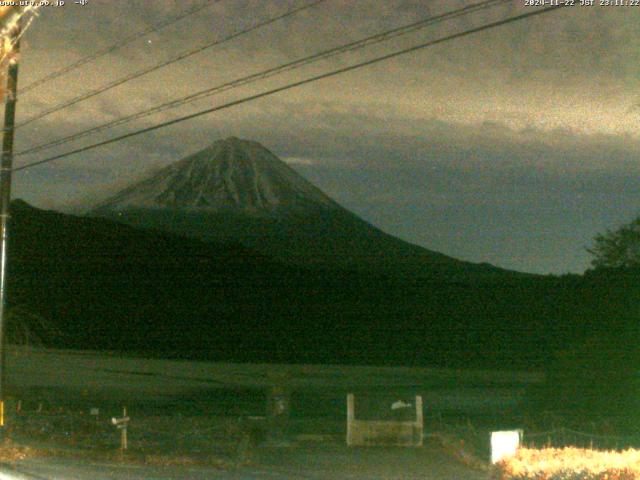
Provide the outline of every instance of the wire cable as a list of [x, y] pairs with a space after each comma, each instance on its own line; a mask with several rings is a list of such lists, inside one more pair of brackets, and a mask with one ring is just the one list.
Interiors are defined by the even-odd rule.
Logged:
[[284, 91], [371, 65], [442, 43], [507, 24], [547, 13], [565, 7], [566, 3], [558, 6], [551, 6], [507, 18], [443, 37], [377, 57], [372, 59], [348, 66], [275, 88], [217, 106], [138, 130], [60, 154], [41, 160], [33, 162], [11, 169], [16, 172], [55, 161], [56, 160], [87, 151], [106, 145], [183, 122], [188, 120], [279, 93]]
[[15, 153], [15, 156], [30, 154], [71, 142], [80, 138], [164, 111], [182, 106], [223, 92], [261, 80], [348, 52], [353, 51], [403, 35], [417, 31], [430, 25], [492, 7], [499, 4], [508, 2], [511, 0], [487, 0], [439, 15], [434, 16], [380, 33], [373, 35], [296, 60], [203, 90], [124, 117], [119, 118], [86, 130], [34, 146]]
[[163, 62], [134, 73], [76, 97], [68, 101], [54, 106], [16, 125], [16, 129], [20, 128], [43, 118], [51, 114], [59, 111], [96, 96], [124, 84], [170, 65], [199, 53], [205, 50], [224, 43], [291, 16], [320, 4], [327, 0], [316, 0], [303, 6], [291, 9], [282, 14], [269, 18], [250, 27], [234, 33], [223, 38], [204, 44], [193, 49], [182, 53]]
[[124, 38], [112, 45], [104, 49], [84, 57], [69, 65], [51, 73], [19, 89], [19, 94], [24, 94], [52, 80], [68, 73], [78, 68], [103, 56], [107, 55], [140, 38], [163, 29], [203, 10], [209, 7], [210, 4], [219, 2], [221, 0], [206, 0], [205, 2], [176, 16], [159, 23], [147, 29], [132, 34]]

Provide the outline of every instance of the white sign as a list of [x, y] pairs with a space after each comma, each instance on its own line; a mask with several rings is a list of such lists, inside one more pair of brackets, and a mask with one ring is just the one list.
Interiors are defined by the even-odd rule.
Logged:
[[511, 457], [515, 455], [519, 446], [522, 433], [522, 430], [514, 430], [512, 431], [497, 431], [491, 433], [491, 462], [494, 464], [505, 458]]
[[411, 403], [407, 403], [401, 400], [397, 400], [399, 401], [395, 401], [391, 406], [391, 410], [396, 410], [406, 408], [411, 408], [412, 406], [412, 404]]
[[123, 417], [119, 418], [113, 417], [112, 420], [112, 424], [118, 427], [119, 428], [126, 428], [127, 425], [131, 418], [127, 417]]

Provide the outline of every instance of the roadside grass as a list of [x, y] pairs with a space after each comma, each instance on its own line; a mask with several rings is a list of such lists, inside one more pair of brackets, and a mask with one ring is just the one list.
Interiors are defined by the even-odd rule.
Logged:
[[525, 448], [519, 449], [516, 456], [500, 461], [496, 467], [496, 476], [501, 480], [633, 480], [640, 479], [640, 450], [605, 451], [567, 447], [562, 449], [552, 448], [535, 449]]
[[0, 444], [0, 463], [9, 464], [14, 464], [17, 462], [31, 457], [41, 455], [40, 451], [31, 447], [15, 444], [11, 439], [5, 438]]
[[[262, 454], [270, 452], [265, 417], [226, 417], [207, 414], [169, 412], [165, 414], [151, 413], [131, 408], [131, 421], [128, 431], [129, 448], [123, 453], [120, 449], [120, 433], [110, 421], [111, 414], [118, 415], [118, 409], [102, 413], [100, 418], [90, 416], [87, 411], [38, 408], [15, 415], [6, 431], [6, 440], [0, 444], [0, 462], [12, 463], [30, 457], [62, 457], [161, 466], [205, 466], [226, 469], [258, 463]], [[460, 417], [443, 417], [431, 415], [425, 418], [425, 446], [438, 448], [443, 455], [468, 468], [487, 473], [494, 473], [504, 480], [546, 480], [583, 478], [617, 480], [640, 479], [640, 454], [637, 466], [616, 463], [610, 471], [605, 469], [597, 470], [593, 459], [589, 470], [581, 470], [579, 463], [572, 463], [568, 470], [556, 469], [559, 474], [524, 468], [523, 463], [492, 469], [489, 464], [490, 453], [489, 442], [491, 429], [498, 429], [496, 418], [485, 418], [476, 422]], [[327, 419], [301, 418], [290, 421], [290, 447], [294, 450], [335, 448], [342, 455], [352, 455], [344, 443], [344, 421], [336, 418]], [[551, 422], [528, 425], [517, 418], [507, 419], [502, 415], [502, 422], [523, 427], [525, 431], [525, 444], [531, 447], [526, 437], [534, 438], [534, 428], [560, 429], [564, 434], [557, 438], [558, 444], [545, 445], [548, 440], [547, 432], [536, 439], [536, 446], [589, 446], [589, 438], [579, 445], [574, 442], [573, 432], [555, 419]], [[522, 455], [530, 451], [526, 461], [532, 463], [537, 457], [534, 452], [550, 450], [556, 452], [556, 462], [561, 464], [559, 452], [564, 449], [548, 449], [522, 448]], [[602, 425], [584, 425], [596, 438], [614, 434]], [[594, 450], [574, 448], [573, 452], [590, 452]], [[608, 447], [595, 443], [594, 447], [603, 449]], [[522, 476], [532, 471], [532, 476]]]
[[43, 412], [29, 412], [14, 418], [10, 427], [5, 430], [6, 439], [0, 446], [0, 462], [11, 463], [28, 457], [57, 457], [154, 465], [202, 465], [225, 468], [238, 464], [239, 447], [247, 434], [242, 424], [233, 418], [197, 416], [179, 416], [172, 418], [152, 415], [135, 417], [128, 429], [128, 450], [122, 451], [120, 447], [120, 431], [106, 418], [97, 421], [77, 412], [64, 411], [59, 413]]

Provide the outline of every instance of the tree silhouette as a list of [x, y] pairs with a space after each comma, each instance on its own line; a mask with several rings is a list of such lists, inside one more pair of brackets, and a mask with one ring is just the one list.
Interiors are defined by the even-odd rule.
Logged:
[[595, 269], [602, 268], [629, 268], [640, 267], [640, 215], [631, 222], [613, 231], [608, 230], [603, 234], [599, 234], [595, 237], [593, 247], [586, 250], [593, 256], [592, 265]]

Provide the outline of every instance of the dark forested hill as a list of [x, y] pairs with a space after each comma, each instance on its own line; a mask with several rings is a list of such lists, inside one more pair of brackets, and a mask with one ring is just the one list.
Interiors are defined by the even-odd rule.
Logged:
[[458, 278], [441, 276], [428, 279], [371, 271], [366, 274], [346, 269], [307, 268], [280, 263], [236, 244], [207, 242], [151, 230], [140, 230], [105, 219], [78, 217], [36, 209], [19, 200], [12, 205], [9, 275], [9, 304], [26, 308], [55, 325], [60, 334], [45, 341], [59, 347], [112, 349], [166, 356], [242, 361], [267, 361], [456, 366], [537, 367], [576, 338], [583, 338], [595, 324], [603, 328], [609, 320], [629, 308], [622, 295], [610, 291], [610, 282], [578, 277], [557, 278], [504, 276]]

